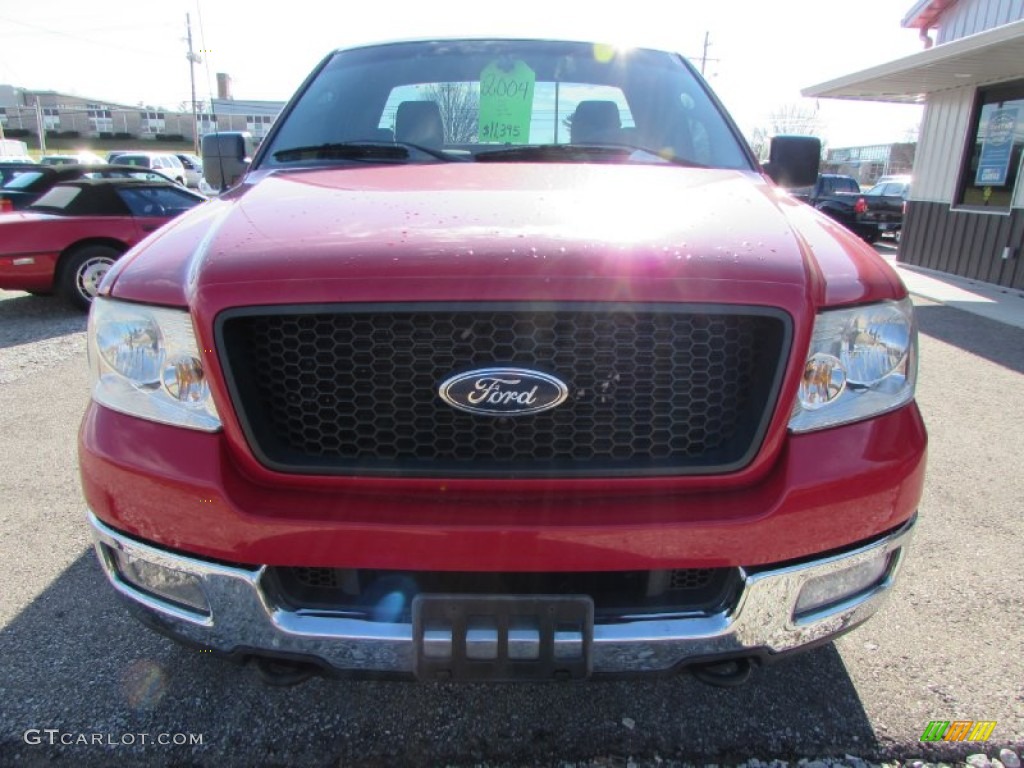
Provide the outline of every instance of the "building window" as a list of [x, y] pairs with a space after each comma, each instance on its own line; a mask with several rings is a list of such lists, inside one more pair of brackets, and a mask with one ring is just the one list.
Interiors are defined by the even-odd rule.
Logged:
[[1024, 146], [1024, 80], [988, 88], [979, 89], [970, 127], [964, 165], [961, 172], [956, 203], [966, 207], [993, 210], [1009, 210], [1020, 173], [1022, 150]]
[[8, 117], [5, 108], [0, 108], [0, 125], [6, 128], [8, 127]]
[[218, 130], [217, 121], [217, 114], [198, 113], [196, 117], [198, 129], [198, 132], [200, 136], [215, 132]]
[[88, 115], [92, 131], [98, 133], [113, 133], [113, 122], [111, 110], [97, 105], [87, 105]]
[[153, 135], [165, 133], [165, 112], [144, 111], [140, 112], [141, 132], [145, 135]]
[[265, 137], [274, 119], [271, 115], [246, 115], [246, 130], [250, 132], [254, 137], [259, 138]]
[[58, 108], [46, 108], [42, 108], [44, 130], [56, 131], [60, 129], [60, 116]]

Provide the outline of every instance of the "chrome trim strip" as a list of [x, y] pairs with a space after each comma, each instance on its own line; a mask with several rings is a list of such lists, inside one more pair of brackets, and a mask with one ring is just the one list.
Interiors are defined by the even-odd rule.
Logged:
[[[829, 638], [864, 621], [881, 608], [890, 593], [916, 522], [916, 515], [899, 530], [879, 540], [827, 557], [798, 564], [743, 572], [744, 587], [734, 609], [711, 616], [674, 618], [631, 618], [614, 623], [595, 623], [592, 651], [594, 673], [636, 673], [666, 671], [684, 662], [722, 655], [786, 651]], [[185, 640], [228, 653], [241, 649], [316, 657], [337, 670], [413, 673], [413, 638], [410, 624], [374, 622], [329, 614], [287, 610], [271, 605], [260, 585], [265, 567], [249, 569], [225, 566], [168, 552], [125, 536], [103, 524], [91, 511], [88, 515], [100, 563], [116, 592], [152, 615], [167, 631]], [[211, 605], [211, 616], [201, 616], [144, 593], [122, 580], [106, 548], [115, 549], [197, 577]], [[819, 608], [797, 619], [792, 615], [801, 589], [809, 580], [890, 555], [889, 571], [877, 585], [840, 603]]]

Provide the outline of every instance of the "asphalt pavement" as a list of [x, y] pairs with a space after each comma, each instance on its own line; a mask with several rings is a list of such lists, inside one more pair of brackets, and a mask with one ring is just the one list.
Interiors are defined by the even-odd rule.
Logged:
[[[87, 396], [83, 319], [50, 299], [0, 292], [0, 625], [0, 765], [283, 765], [352, 766], [489, 765], [665, 766], [683, 763], [720, 764], [827, 759], [858, 767], [858, 760], [961, 762], [974, 752], [996, 757], [1001, 748], [1024, 749], [1024, 601], [1020, 456], [1024, 455], [1024, 328], [915, 294], [923, 348], [918, 396], [931, 436], [929, 470], [917, 533], [895, 594], [881, 614], [835, 643], [758, 671], [745, 687], [712, 689], [689, 677], [577, 684], [457, 685], [315, 679], [295, 688], [269, 688], [251, 670], [175, 644], [138, 626], [115, 599], [94, 560], [86, 527], [75, 459], [75, 434]], [[996, 720], [990, 740], [982, 743], [921, 743], [920, 736], [932, 720]]]

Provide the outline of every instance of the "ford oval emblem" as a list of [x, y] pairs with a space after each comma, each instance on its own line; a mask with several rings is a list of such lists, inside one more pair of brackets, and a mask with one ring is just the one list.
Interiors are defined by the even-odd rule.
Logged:
[[563, 403], [568, 397], [568, 386], [555, 376], [529, 369], [497, 367], [467, 371], [448, 378], [439, 386], [439, 394], [442, 400], [456, 409], [475, 414], [494, 416], [520, 416], [534, 414], [552, 409]]

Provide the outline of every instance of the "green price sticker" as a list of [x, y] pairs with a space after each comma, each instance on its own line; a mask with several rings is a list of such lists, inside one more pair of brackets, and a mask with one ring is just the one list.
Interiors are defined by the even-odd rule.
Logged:
[[479, 142], [486, 143], [527, 144], [529, 139], [536, 74], [523, 60], [517, 60], [509, 67], [493, 61], [480, 74]]

